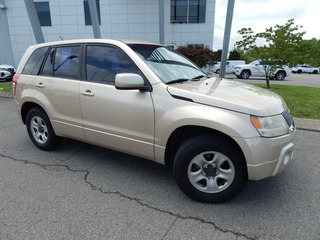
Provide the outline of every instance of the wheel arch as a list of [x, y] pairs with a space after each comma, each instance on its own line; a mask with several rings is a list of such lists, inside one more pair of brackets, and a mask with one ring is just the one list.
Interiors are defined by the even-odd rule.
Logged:
[[246, 162], [244, 153], [243, 152], [241, 148], [235, 140], [226, 134], [220, 131], [214, 129], [206, 128], [208, 127], [196, 126], [191, 125], [189, 126], [182, 126], [174, 130], [171, 134], [168, 140], [166, 145], [165, 156], [165, 165], [169, 165], [173, 164], [174, 158], [177, 151], [183, 142], [190, 138], [195, 136], [198, 135], [203, 135], [210, 136], [216, 138], [222, 138], [226, 141], [232, 146], [236, 148], [241, 155], [242, 159]]
[[21, 110], [21, 115], [23, 123], [26, 124], [26, 117], [29, 110], [33, 108], [37, 108], [41, 109], [48, 117], [48, 115], [44, 109], [38, 104], [33, 102], [25, 102], [22, 107]]

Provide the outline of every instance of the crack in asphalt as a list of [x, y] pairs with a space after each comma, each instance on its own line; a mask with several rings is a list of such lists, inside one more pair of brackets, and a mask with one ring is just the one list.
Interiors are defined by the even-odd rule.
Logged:
[[165, 238], [168, 234], [174, 225], [176, 221], [178, 218], [179, 217], [175, 217], [174, 221], [172, 223], [169, 227], [168, 229], [162, 238], [162, 240], [165, 239]]
[[88, 170], [75, 170], [66, 165], [59, 164], [66, 161], [84, 149], [81, 149], [73, 153], [64, 160], [56, 164], [52, 164], [46, 165], [35, 162], [23, 159], [18, 159], [10, 156], [4, 155], [0, 153], [0, 157], [6, 158], [17, 162], [21, 162], [27, 164], [32, 164], [40, 167], [46, 170], [51, 171], [64, 171], [66, 170], [75, 173], [84, 173], [84, 179], [85, 183], [89, 185], [92, 190], [96, 190], [106, 195], [116, 195], [135, 202], [144, 207], [167, 214], [171, 216], [175, 217], [175, 219], [164, 236], [163, 239], [167, 235], [178, 218], [184, 220], [193, 220], [197, 221], [201, 223], [208, 224], [214, 227], [214, 229], [220, 231], [224, 233], [229, 233], [233, 234], [238, 237], [242, 237], [249, 240], [258, 240], [260, 237], [251, 237], [241, 233], [236, 232], [231, 230], [225, 229], [219, 227], [213, 222], [207, 221], [198, 217], [189, 216], [185, 216], [155, 207], [143, 202], [139, 199], [134, 197], [128, 196], [118, 191], [104, 191], [101, 187], [99, 188], [89, 181], [88, 177], [90, 173]]

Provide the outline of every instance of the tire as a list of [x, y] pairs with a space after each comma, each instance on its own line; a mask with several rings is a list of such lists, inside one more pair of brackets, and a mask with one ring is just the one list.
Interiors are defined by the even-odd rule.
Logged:
[[204, 135], [205, 136], [196, 136], [186, 141], [181, 145], [176, 154], [173, 167], [173, 170], [176, 181], [181, 190], [189, 197], [197, 201], [209, 203], [217, 203], [227, 201], [241, 192], [247, 181], [247, 170], [245, 161], [242, 154], [235, 145], [234, 143], [222, 139]]
[[287, 74], [283, 71], [279, 71], [278, 73], [277, 71], [275, 78], [280, 81], [283, 81], [285, 79], [286, 75]]
[[318, 72], [319, 71], [315, 70], [314, 69], [313, 74], [318, 74]]
[[43, 150], [49, 150], [55, 147], [61, 143], [62, 139], [61, 137], [56, 136], [53, 129], [50, 121], [48, 117], [44, 111], [38, 108], [32, 108], [32, 109], [28, 111], [26, 118], [26, 125], [29, 136], [33, 143], [39, 148]]
[[246, 70], [242, 71], [240, 75], [242, 79], [248, 79], [249, 78], [251, 74], [249, 70]]
[[298, 70], [297, 73], [300, 74], [302, 73], [302, 70]]
[[220, 73], [220, 69], [217, 69], [216, 72], [218, 75]]

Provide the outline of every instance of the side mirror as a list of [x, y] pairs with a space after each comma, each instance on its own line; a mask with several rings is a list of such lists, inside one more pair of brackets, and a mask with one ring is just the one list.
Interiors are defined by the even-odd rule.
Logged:
[[132, 73], [120, 73], [116, 75], [115, 80], [115, 85], [116, 89], [123, 90], [132, 90], [136, 89], [137, 90], [141, 90], [143, 89], [145, 84], [143, 79], [140, 75]]

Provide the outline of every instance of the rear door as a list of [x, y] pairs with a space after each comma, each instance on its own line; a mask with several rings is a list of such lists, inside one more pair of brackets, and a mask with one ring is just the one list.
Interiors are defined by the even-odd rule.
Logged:
[[80, 67], [81, 45], [62, 45], [51, 47], [48, 53], [40, 74], [34, 78], [33, 84], [37, 94], [36, 98], [40, 101], [45, 110], [48, 114], [56, 134], [60, 136], [65, 136], [80, 140], [84, 140], [84, 137], [82, 125], [82, 116], [81, 112], [79, 94], [80, 78], [81, 74]]
[[87, 45], [84, 50], [85, 52], [85, 65], [83, 74], [84, 78], [80, 85], [80, 93], [81, 105], [83, 116], [83, 122], [85, 137], [87, 142], [125, 152], [153, 160], [154, 124], [154, 112], [152, 99], [149, 91], [142, 92], [138, 90], [117, 90], [114, 85], [115, 77], [117, 73], [134, 73], [139, 74], [144, 77], [132, 60], [118, 47], [110, 45]]

